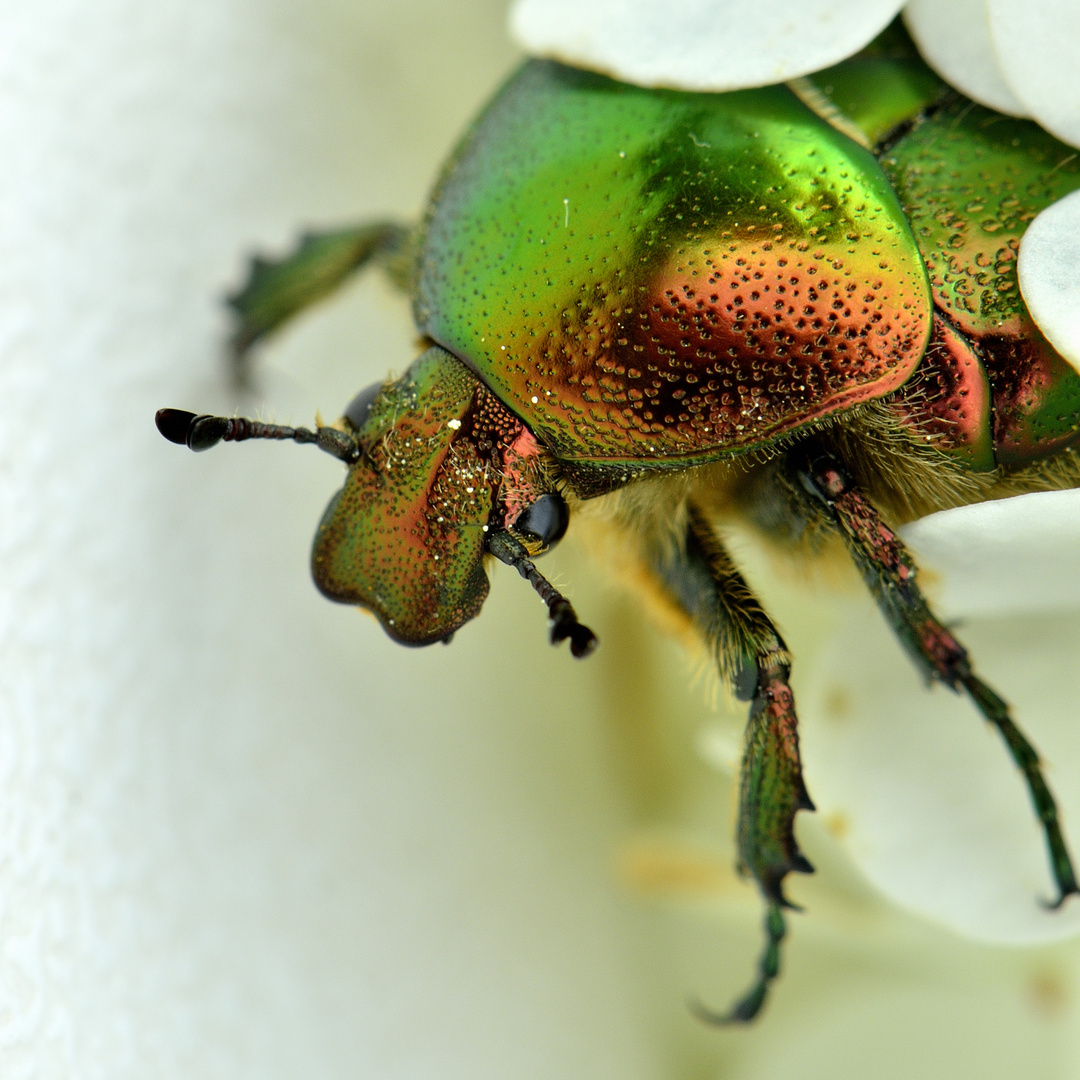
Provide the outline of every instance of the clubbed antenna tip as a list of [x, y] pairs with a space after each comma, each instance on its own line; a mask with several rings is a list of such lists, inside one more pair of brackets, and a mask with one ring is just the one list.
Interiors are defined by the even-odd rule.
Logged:
[[154, 420], [160, 433], [169, 441], [179, 445], [185, 445], [196, 452], [208, 449], [215, 445], [227, 434], [230, 421], [223, 417], [207, 415], [198, 415], [188, 411], [168, 408], [157, 410]]
[[269, 424], [240, 417], [229, 418], [168, 408], [157, 410], [155, 421], [158, 430], [169, 441], [189, 448], [197, 452], [209, 449], [221, 441], [234, 442], [261, 439], [311, 444], [349, 464], [357, 460], [360, 450], [353, 437], [335, 428], [321, 427], [314, 431], [303, 427], [296, 428], [283, 425]]

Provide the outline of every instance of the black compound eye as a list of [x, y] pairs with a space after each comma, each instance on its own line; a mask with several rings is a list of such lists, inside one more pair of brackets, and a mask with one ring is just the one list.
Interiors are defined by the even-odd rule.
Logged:
[[569, 522], [569, 509], [563, 497], [557, 493], [548, 493], [539, 498], [523, 511], [511, 527], [514, 533], [527, 535], [530, 539], [534, 537], [545, 550], [555, 545], [566, 533]]
[[357, 431], [363, 427], [373, 404], [383, 389], [384, 385], [381, 381], [372, 385], [358, 393], [352, 400], [344, 411], [344, 417]]

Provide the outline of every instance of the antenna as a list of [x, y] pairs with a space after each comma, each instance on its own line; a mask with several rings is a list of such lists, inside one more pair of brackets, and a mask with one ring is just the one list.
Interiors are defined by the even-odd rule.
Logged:
[[355, 440], [347, 434], [335, 428], [321, 427], [314, 431], [308, 428], [269, 424], [240, 417], [228, 418], [163, 407], [156, 413], [155, 422], [160, 433], [168, 440], [197, 452], [205, 451], [220, 442], [237, 442], [252, 439], [288, 440], [300, 443], [310, 443], [350, 465], [360, 457], [361, 451]]

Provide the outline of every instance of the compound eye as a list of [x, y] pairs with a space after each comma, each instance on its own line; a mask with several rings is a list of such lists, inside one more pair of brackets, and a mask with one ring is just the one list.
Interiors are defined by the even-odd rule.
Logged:
[[541, 496], [524, 510], [510, 528], [514, 534], [522, 535], [524, 539], [535, 540], [544, 551], [555, 545], [566, 533], [569, 522], [569, 509], [563, 497], [557, 493], [549, 493]]
[[344, 417], [356, 430], [360, 430], [366, 422], [369, 413], [374, 402], [384, 388], [384, 384], [380, 382], [372, 385], [358, 393], [352, 400], [344, 411]]

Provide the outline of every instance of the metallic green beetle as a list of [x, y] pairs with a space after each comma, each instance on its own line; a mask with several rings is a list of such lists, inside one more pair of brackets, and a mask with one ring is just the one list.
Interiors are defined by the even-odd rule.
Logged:
[[716, 1023], [755, 1017], [778, 970], [787, 873], [812, 869], [793, 839], [794, 814], [814, 808], [803, 783], [786, 645], [722, 546], [716, 528], [738, 516], [777, 542], [819, 548], [838, 535], [906, 649], [928, 676], [966, 694], [1001, 734], [1024, 776], [1043, 827], [1060, 902], [1079, 889], [1039, 760], [999, 697], [975, 675], [966, 651], [929, 610], [895, 526], [931, 511], [1012, 494], [1080, 485], [1080, 379], [1037, 331], [1018, 292], [1017, 243], [1034, 213], [1080, 185], [1077, 155], [1034, 125], [978, 107], [938, 81], [895, 26], [857, 57], [793, 84], [716, 95], [642, 89], [547, 62], [527, 62], [481, 114], [444, 169], [419, 229], [380, 224], [306, 237], [296, 254], [278, 263], [255, 262], [249, 283], [235, 298], [237, 356], [369, 261], [380, 261], [408, 289], [427, 349], [402, 377], [359, 394], [337, 424], [312, 431], [168, 410], [157, 415], [162, 434], [194, 449], [255, 437], [313, 442], [348, 464], [347, 480], [318, 527], [312, 559], [315, 581], [329, 598], [371, 609], [393, 639], [416, 646], [446, 639], [478, 612], [487, 593], [486, 555], [515, 566], [548, 601], [554, 642], [568, 637], [575, 656], [589, 653], [596, 639], [530, 561], [562, 538], [573, 508], [587, 499], [609, 499], [613, 526], [660, 598], [703, 637], [728, 684], [751, 705], [741, 777], [737, 843], [741, 868], [758, 883], [766, 904], [766, 944], [755, 983], [727, 1014], [701, 1013]]

